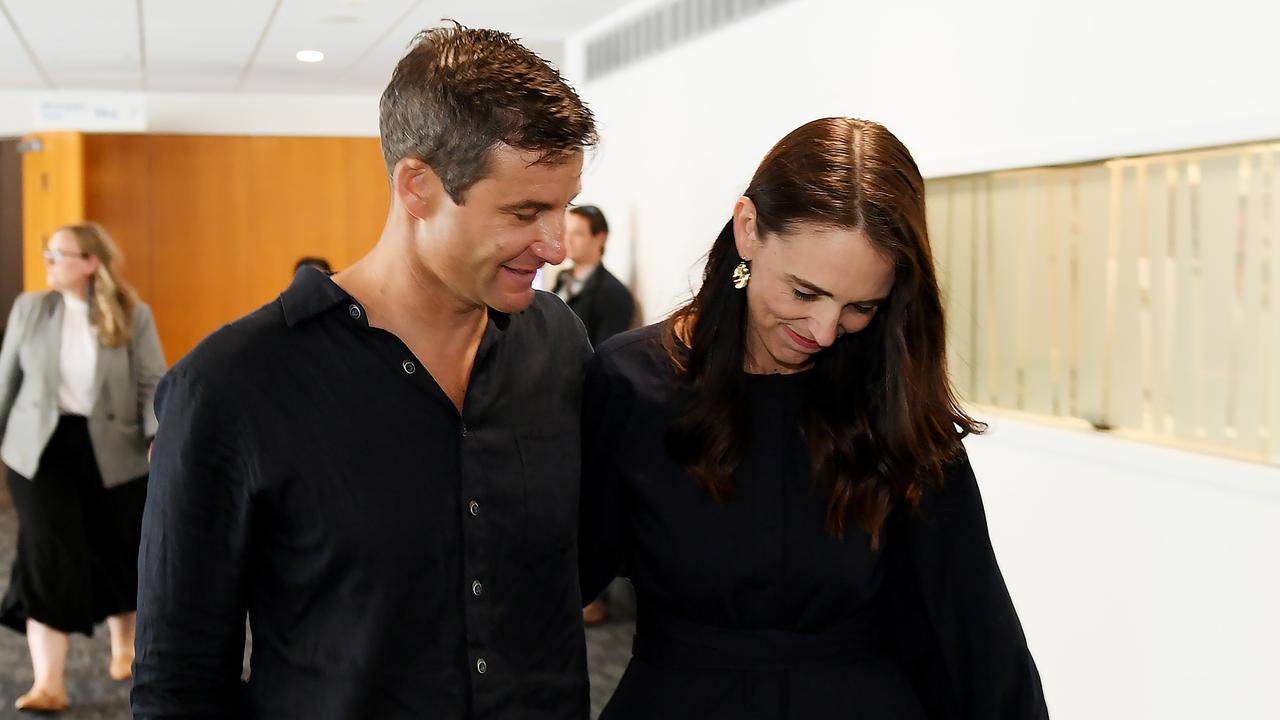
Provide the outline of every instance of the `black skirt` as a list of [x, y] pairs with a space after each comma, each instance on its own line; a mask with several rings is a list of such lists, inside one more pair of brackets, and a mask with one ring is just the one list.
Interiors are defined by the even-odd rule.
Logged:
[[62, 632], [92, 635], [93, 627], [107, 617], [136, 610], [137, 564], [142, 514], [146, 495], [146, 476], [112, 488], [104, 488], [92, 448], [85, 417], [63, 416], [43, 453], [34, 479], [27, 479], [7, 467], [6, 480], [18, 516], [19, 536], [8, 589], [0, 603], [0, 624], [24, 633], [28, 617]]

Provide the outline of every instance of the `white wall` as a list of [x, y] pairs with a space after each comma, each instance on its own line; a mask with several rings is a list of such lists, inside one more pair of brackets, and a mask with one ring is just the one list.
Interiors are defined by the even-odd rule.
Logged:
[[1206, 718], [1273, 720], [1280, 715], [1274, 684], [1280, 673], [1280, 472], [1280, 468], [1238, 462], [1134, 443], [1094, 433], [1056, 429], [1007, 418], [994, 418], [990, 434], [966, 442], [984, 494], [992, 539], [1043, 679], [1051, 713], [1055, 720], [1200, 720]]
[[[588, 166], [580, 201], [601, 205], [614, 228], [605, 261], [622, 278], [634, 277], [648, 319], [664, 315], [699, 283], [701, 260], [761, 157], [784, 133], [817, 116], [850, 115], [885, 122], [911, 149], [927, 177], [1047, 164], [1280, 137], [1280, 93], [1273, 92], [1280, 54], [1274, 37], [1280, 6], [1235, 0], [1189, 6], [1141, 1], [1085, 0], [1072, 3], [796, 0], [578, 87], [599, 118], [603, 143]], [[1054, 720], [1280, 719], [1280, 701], [1270, 689], [1280, 666], [1280, 469], [1189, 454], [1105, 436], [999, 418], [989, 436], [968, 442], [986, 499], [993, 540], [1041, 670]], [[583, 77], [583, 42], [619, 15], [568, 41], [568, 76]]]
[[[155, 133], [307, 136], [378, 136], [378, 95], [284, 95], [165, 93], [148, 93], [143, 96], [146, 110], [146, 131]], [[83, 94], [75, 92], [0, 91], [0, 137], [21, 135], [39, 128], [32, 109], [40, 96], [77, 97]], [[108, 96], [112, 94], [94, 91], [94, 96]]]
[[[691, 276], [764, 152], [788, 131], [817, 116], [850, 115], [883, 122], [909, 146], [926, 177], [1280, 137], [1280, 93], [1274, 92], [1280, 53], [1274, 30], [1280, 20], [1280, 5], [1237, 0], [1181, 5], [1142, 0], [1081, 0], [1067, 4], [1015, 0], [868, 2], [864, 0], [794, 0], [578, 87], [601, 121], [602, 145], [588, 169], [582, 201], [599, 203], [620, 231], [611, 240], [607, 261], [625, 279], [635, 261], [646, 316], [659, 317], [689, 293]], [[616, 15], [566, 43], [568, 76], [583, 77], [583, 44], [591, 33], [616, 21]], [[632, 237], [641, 244], [633, 262]]]

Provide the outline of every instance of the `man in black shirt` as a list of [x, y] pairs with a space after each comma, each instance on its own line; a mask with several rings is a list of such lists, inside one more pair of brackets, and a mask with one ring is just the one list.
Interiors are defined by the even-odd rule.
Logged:
[[[593, 117], [554, 69], [503, 33], [454, 27], [424, 31], [396, 69], [381, 103], [381, 140], [392, 186], [392, 208], [375, 249], [336, 276], [303, 269], [278, 300], [211, 335], [164, 378], [157, 401], [161, 424], [154, 451], [140, 559], [137, 653], [132, 701], [135, 718], [586, 718], [589, 705], [576, 562], [580, 373], [590, 350], [581, 324], [558, 299], [530, 288], [539, 266], [562, 261], [565, 208], [578, 191], [584, 149], [596, 142]], [[250, 679], [240, 681], [246, 612], [254, 637]]]

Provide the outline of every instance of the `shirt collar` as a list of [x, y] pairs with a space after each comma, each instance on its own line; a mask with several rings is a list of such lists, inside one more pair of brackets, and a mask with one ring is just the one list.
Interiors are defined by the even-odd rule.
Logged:
[[[368, 327], [363, 306], [333, 281], [329, 274], [312, 267], [303, 267], [298, 270], [291, 284], [280, 296], [287, 327], [294, 327], [340, 304], [348, 304], [359, 308], [359, 314], [352, 313], [352, 317], [361, 319]], [[510, 322], [510, 315], [490, 308], [488, 312], [488, 325], [501, 332], [506, 330]]]
[[280, 296], [286, 323], [290, 328], [312, 318], [341, 303], [351, 301], [350, 296], [331, 280], [329, 275], [315, 268], [305, 266], [298, 270], [291, 284]]

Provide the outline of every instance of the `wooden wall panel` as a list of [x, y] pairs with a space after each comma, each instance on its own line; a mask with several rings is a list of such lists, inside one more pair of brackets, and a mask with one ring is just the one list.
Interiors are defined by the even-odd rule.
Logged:
[[75, 132], [50, 132], [26, 136], [23, 140], [38, 140], [42, 147], [39, 151], [28, 152], [23, 155], [23, 245], [24, 289], [29, 291], [47, 288], [45, 268], [41, 255], [49, 234], [60, 225], [80, 221], [84, 214], [83, 171], [83, 135]]
[[339, 266], [345, 264], [345, 234], [347, 222], [346, 140], [338, 138], [248, 138], [246, 157], [248, 166], [244, 175], [248, 199], [249, 241], [253, 260], [245, 269], [254, 306], [273, 300], [292, 279], [294, 263], [303, 255], [322, 256]]
[[325, 256], [338, 269], [352, 264], [375, 244], [386, 216], [390, 196], [376, 139], [333, 138], [151, 136], [150, 222], [156, 309], [167, 354], [175, 361], [213, 330], [275, 299], [291, 283], [294, 263], [303, 255]]
[[123, 276], [145, 299], [152, 297], [151, 241], [147, 210], [150, 199], [149, 148], [149, 136], [138, 134], [104, 135], [84, 135], [84, 218], [100, 223], [111, 235], [123, 253], [124, 261], [120, 269]]
[[390, 182], [384, 164], [378, 138], [353, 138], [346, 141], [348, 154], [346, 171], [347, 179], [348, 222], [345, 232], [345, 255], [339, 267], [345, 267], [367, 253], [377, 241], [383, 228], [390, 204]]
[[103, 223], [125, 253], [124, 275], [153, 309], [168, 361], [175, 362], [212, 331], [276, 298], [291, 281], [294, 262], [303, 255], [323, 255], [337, 268], [347, 267], [376, 244], [388, 210], [389, 188], [376, 138], [310, 138], [52, 133], [41, 135], [46, 151], [24, 156], [24, 212], [31, 218], [24, 227], [24, 267], [28, 289], [44, 285], [44, 266], [39, 256], [47, 232], [57, 225], [86, 218]]
[[24, 265], [23, 258], [22, 193], [22, 158], [18, 151], [19, 140], [15, 138], [0, 139], [0, 328], [6, 323], [13, 301], [22, 290]]
[[161, 338], [170, 362], [177, 360], [211, 332], [255, 306], [249, 296], [244, 268], [256, 260], [250, 255], [245, 150], [245, 138], [209, 136], [151, 136], [150, 141], [150, 194], [147, 212], [151, 240], [152, 294], [147, 300], [154, 309]]

